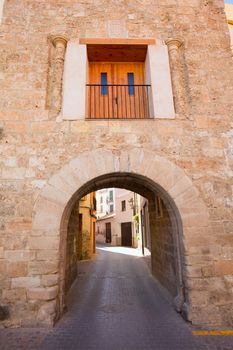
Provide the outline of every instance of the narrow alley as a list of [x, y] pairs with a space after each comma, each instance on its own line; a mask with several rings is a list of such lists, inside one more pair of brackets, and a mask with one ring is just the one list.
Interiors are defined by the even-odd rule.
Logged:
[[94, 261], [84, 261], [79, 264], [78, 278], [72, 287], [69, 293], [67, 305], [68, 310], [63, 317], [57, 324], [54, 329], [30, 329], [13, 329], [6, 331], [0, 330], [0, 350], [16, 349], [33, 350], [39, 349], [46, 350], [127, 350], [133, 349], [144, 350], [171, 350], [224, 349], [231, 349], [231, 343], [232, 337], [198, 337], [192, 335], [192, 326], [185, 322], [180, 315], [176, 313], [163, 294], [155, 279], [151, 276], [150, 272], [138, 249], [119, 247], [115, 247], [108, 245], [98, 245], [96, 257]]

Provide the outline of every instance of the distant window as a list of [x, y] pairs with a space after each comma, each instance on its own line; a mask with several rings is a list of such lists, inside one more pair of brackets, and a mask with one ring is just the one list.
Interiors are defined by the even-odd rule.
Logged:
[[100, 212], [103, 213], [103, 206], [101, 204], [100, 208]]
[[109, 191], [109, 201], [112, 202], [113, 200], [113, 191], [111, 191], [113, 190]]
[[101, 195], [100, 200], [101, 205], [103, 202], [103, 197]]
[[97, 202], [95, 196], [93, 199], [93, 208], [96, 212], [97, 206]]
[[126, 201], [124, 200], [122, 201], [121, 202], [121, 209], [122, 211], [126, 211]]
[[128, 73], [128, 86], [129, 84], [128, 89], [128, 94], [130, 95], [134, 95], [134, 88], [135, 90], [134, 85], [134, 73]]
[[110, 206], [110, 212], [111, 214], [114, 210], [114, 207], [112, 203]]
[[108, 85], [107, 77], [107, 73], [101, 73], [101, 95], [106, 95], [108, 94], [108, 90], [107, 83]]

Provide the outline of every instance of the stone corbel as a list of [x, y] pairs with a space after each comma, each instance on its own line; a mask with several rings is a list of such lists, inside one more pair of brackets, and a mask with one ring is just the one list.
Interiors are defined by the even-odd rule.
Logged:
[[187, 114], [187, 93], [185, 85], [185, 81], [184, 77], [183, 70], [180, 53], [180, 49], [183, 44], [181, 40], [176, 38], [168, 38], [170, 39], [166, 40], [166, 44], [168, 47], [170, 65], [173, 90], [174, 94], [175, 106], [176, 113], [181, 116], [181, 115], [185, 117]]
[[55, 36], [51, 37], [51, 41], [55, 49], [55, 51], [52, 70], [51, 99], [51, 115], [56, 116], [60, 113], [62, 104], [62, 88], [63, 78], [64, 66], [65, 54], [68, 40], [66, 37], [62, 36], [58, 35], [60, 36]]

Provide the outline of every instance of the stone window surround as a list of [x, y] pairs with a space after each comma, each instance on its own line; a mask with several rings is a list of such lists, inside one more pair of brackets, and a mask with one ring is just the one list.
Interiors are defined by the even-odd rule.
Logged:
[[0, 25], [2, 23], [3, 15], [3, 11], [5, 0], [0, 0]]
[[[88, 80], [88, 68], [87, 45], [90, 43], [102, 43], [106, 44], [119, 43], [132, 44], [139, 43], [147, 43], [148, 49], [145, 64], [146, 71], [145, 76], [146, 84], [151, 84], [152, 88], [150, 103], [152, 114], [155, 119], [174, 119], [176, 115], [174, 106], [173, 91], [177, 90], [176, 86], [177, 82], [177, 72], [175, 72], [173, 80], [172, 64], [177, 62], [177, 57], [179, 60], [179, 48], [182, 44], [180, 40], [176, 39], [168, 39], [165, 43], [159, 40], [151, 39], [79, 39], [65, 40], [61, 41], [64, 46], [64, 64], [63, 81], [61, 95], [61, 104], [59, 112], [62, 111], [59, 115], [59, 120], [84, 120], [86, 116], [86, 83]], [[58, 89], [60, 91], [61, 84]]]

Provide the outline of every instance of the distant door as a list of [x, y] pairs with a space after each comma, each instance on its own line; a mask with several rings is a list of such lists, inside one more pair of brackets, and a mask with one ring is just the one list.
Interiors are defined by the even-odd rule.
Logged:
[[105, 224], [106, 230], [106, 243], [111, 243], [112, 239], [111, 232], [111, 223], [107, 223]]
[[121, 223], [121, 238], [122, 246], [125, 246], [132, 247], [132, 227], [131, 222]]

